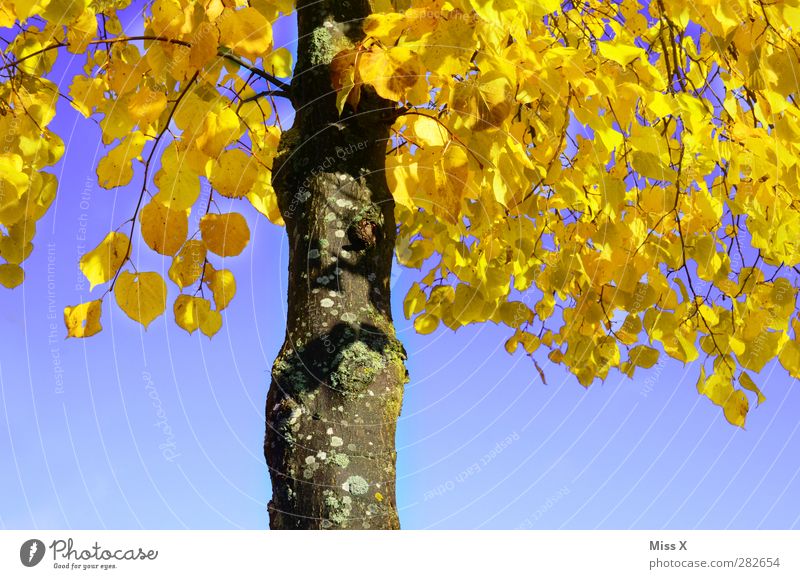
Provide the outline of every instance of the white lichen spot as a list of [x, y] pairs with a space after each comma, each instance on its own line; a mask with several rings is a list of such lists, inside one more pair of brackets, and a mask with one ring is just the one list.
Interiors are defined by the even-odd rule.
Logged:
[[308, 252], [308, 258], [311, 259], [316, 259], [320, 257], [320, 253], [318, 249], [313, 249]]
[[349, 258], [350, 256], [350, 255], [349, 251], [342, 249], [340, 252], [340, 256], [344, 258]]
[[329, 298], [323, 298], [320, 302], [320, 306], [324, 308], [331, 308], [334, 304], [333, 300]]
[[[336, 202], [337, 206], [344, 208], [352, 206], [352, 202], [348, 199], [337, 199]], [[345, 180], [346, 179], [346, 175], [341, 175], [340, 180], [343, 176]]]
[[334, 436], [332, 438], [331, 436], [330, 446], [335, 447], [340, 447], [343, 445], [343, 441], [340, 437]]
[[352, 323], [356, 321], [357, 318], [356, 315], [350, 312], [346, 312], [342, 314], [340, 319], [344, 322], [348, 323]]
[[333, 430], [332, 428], [328, 428], [326, 432], [328, 435], [332, 435], [333, 434]]
[[318, 458], [321, 460], [325, 460], [327, 457], [327, 453], [324, 451], [319, 451], [316, 456]]
[[291, 425], [295, 424], [301, 416], [303, 412], [301, 406], [293, 408], [289, 417], [288, 422]]
[[306, 456], [305, 463], [308, 465], [315, 463], [315, 457], [313, 456], [308, 456], [307, 458]]
[[333, 316], [337, 316], [339, 312], [338, 311], [337, 309], [334, 309], [330, 311]]
[[340, 239], [345, 237], [345, 231], [340, 229], [338, 230], [336, 230], [334, 234], [336, 238], [340, 238]]
[[347, 492], [349, 492], [354, 495], [362, 495], [367, 493], [369, 489], [369, 484], [363, 477], [357, 475], [351, 476], [342, 484], [342, 489]]
[[330, 290], [328, 293], [330, 297], [336, 297], [338, 296], [337, 291], [333, 290]]

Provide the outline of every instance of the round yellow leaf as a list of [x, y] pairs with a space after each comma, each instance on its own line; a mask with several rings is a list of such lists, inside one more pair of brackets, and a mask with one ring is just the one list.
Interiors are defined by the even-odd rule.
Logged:
[[170, 209], [154, 199], [142, 208], [140, 215], [142, 237], [150, 248], [163, 255], [174, 255], [183, 244], [188, 234], [188, 211]]
[[432, 333], [438, 327], [440, 320], [437, 316], [427, 313], [423, 313], [414, 320], [414, 327], [417, 333], [424, 335]]
[[272, 46], [272, 28], [270, 22], [255, 8], [248, 7], [240, 10], [231, 11], [222, 17], [219, 23], [220, 35], [220, 43], [237, 53], [250, 59], [254, 60], [269, 52]]
[[292, 73], [292, 56], [290, 51], [286, 47], [281, 47], [272, 52], [267, 56], [264, 57], [264, 70], [277, 77], [286, 78], [291, 77]]
[[0, 284], [10, 289], [18, 286], [24, 282], [24, 270], [19, 265], [7, 263], [0, 265]]
[[245, 219], [240, 213], [227, 213], [225, 214], [207, 214], [200, 220], [200, 231], [208, 249], [214, 253], [223, 257], [240, 255], [250, 240], [250, 231]]
[[725, 402], [723, 408], [725, 417], [732, 425], [744, 428], [745, 424], [746, 416], [749, 410], [749, 400], [743, 391], [739, 390], [733, 390]]
[[239, 149], [231, 149], [223, 152], [213, 166], [210, 179], [212, 186], [224, 196], [234, 198], [242, 197], [251, 191], [258, 175], [257, 165], [250, 155]]
[[167, 96], [161, 91], [154, 91], [146, 86], [141, 86], [137, 92], [128, 101], [128, 111], [130, 117], [142, 126], [146, 126], [156, 121], [167, 108]]
[[161, 158], [161, 167], [155, 176], [154, 181], [159, 190], [155, 197], [161, 204], [174, 210], [185, 210], [191, 208], [198, 198], [200, 193], [200, 181], [198, 176], [189, 165], [187, 152], [183, 151], [180, 156], [175, 143], [171, 143], [164, 151]]

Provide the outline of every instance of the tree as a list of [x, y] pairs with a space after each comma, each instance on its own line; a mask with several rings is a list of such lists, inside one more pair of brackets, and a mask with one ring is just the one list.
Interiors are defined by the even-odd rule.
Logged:
[[[96, 299], [63, 310], [69, 337], [89, 337], [101, 331], [101, 309], [111, 295], [128, 316], [146, 326], [166, 311], [169, 292], [162, 273], [137, 271], [130, 255], [134, 235], [173, 261], [167, 275], [180, 291], [172, 305], [175, 322], [187, 331], [215, 335], [236, 289], [232, 272], [214, 267], [215, 256], [237, 256], [249, 242], [249, 226], [241, 214], [215, 211], [214, 197], [245, 198], [272, 222], [286, 226], [290, 247], [287, 336], [274, 365], [266, 407], [265, 455], [274, 485], [269, 517], [273, 528], [396, 528], [394, 434], [406, 378], [404, 349], [393, 332], [389, 279], [393, 259], [425, 273], [404, 299], [404, 312], [421, 334], [489, 321], [509, 327], [508, 352], [525, 351], [542, 379], [544, 358], [567, 367], [586, 388], [614, 368], [632, 377], [666, 356], [699, 366], [698, 391], [720, 407], [729, 423], [744, 428], [750, 397], [764, 401], [754, 376], [775, 358], [793, 377], [800, 377], [800, 338], [796, 308], [800, 254], [799, 142], [800, 1], [561, 2], [554, 0], [321, 0], [154, 0], [146, 4], [143, 35], [124, 35], [118, 14], [131, 0], [1, 0], [0, 26], [4, 27], [0, 122], [5, 143], [0, 158], [0, 282], [10, 289], [24, 282], [21, 264], [32, 250], [35, 226], [56, 196], [55, 166], [65, 146], [49, 128], [59, 97], [99, 123], [108, 153], [96, 166], [99, 185], [112, 190], [132, 182], [135, 162], [144, 166], [140, 195], [131, 201], [132, 216], [83, 257], [79, 266], [92, 286], [106, 287]], [[297, 14], [297, 63], [286, 48], [273, 49], [271, 22], [295, 9]], [[66, 50], [86, 60], [85, 71], [63, 87], [47, 79], [57, 55]], [[275, 99], [288, 99], [296, 113], [292, 128], [282, 128]], [[210, 182], [214, 196], [202, 204], [198, 194], [203, 180]], [[202, 214], [198, 232], [187, 230], [191, 211]]]

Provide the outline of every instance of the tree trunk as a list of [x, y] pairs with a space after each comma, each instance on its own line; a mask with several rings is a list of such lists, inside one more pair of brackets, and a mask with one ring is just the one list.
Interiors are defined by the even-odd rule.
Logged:
[[273, 170], [273, 182], [289, 240], [288, 312], [285, 342], [274, 364], [266, 408], [265, 454], [274, 492], [268, 507], [272, 529], [399, 529], [395, 495], [395, 430], [407, 375], [404, 364], [405, 352], [395, 335], [390, 309], [390, 277], [396, 230], [393, 201], [384, 177], [384, 158], [395, 106], [365, 88], [356, 112], [346, 107], [341, 118], [336, 109], [329, 68], [333, 54], [362, 38], [361, 21], [370, 13], [367, 0], [306, 0], [297, 2], [299, 47], [292, 91], [296, 115], [294, 126], [283, 134]]

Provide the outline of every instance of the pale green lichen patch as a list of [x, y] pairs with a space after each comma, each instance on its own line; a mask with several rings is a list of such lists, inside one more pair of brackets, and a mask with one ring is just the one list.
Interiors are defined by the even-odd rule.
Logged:
[[333, 464], [341, 468], [346, 468], [350, 465], [350, 460], [347, 454], [341, 453], [336, 453], [335, 451], [329, 456], [327, 460], [328, 464]]
[[323, 492], [325, 504], [328, 510], [328, 519], [333, 523], [340, 526], [346, 525], [348, 517], [350, 516], [352, 508], [352, 499], [348, 496], [343, 497], [340, 501], [330, 489]]
[[334, 40], [328, 28], [321, 26], [313, 30], [311, 34], [309, 51], [308, 54], [311, 66], [327, 65], [331, 62], [336, 53]]
[[349, 477], [342, 485], [342, 489], [354, 495], [362, 495], [367, 493], [369, 489], [369, 484], [363, 477], [356, 475]]
[[285, 352], [278, 357], [273, 366], [272, 373], [273, 377], [278, 385], [285, 389], [300, 390], [306, 390], [310, 385], [310, 378], [306, 368], [298, 353], [292, 352]]
[[331, 386], [340, 391], [346, 396], [354, 396], [360, 394], [372, 383], [375, 378], [386, 366], [386, 361], [382, 353], [373, 349], [363, 341], [358, 340], [346, 345], [336, 356], [333, 363], [334, 369], [331, 373], [329, 381]]

